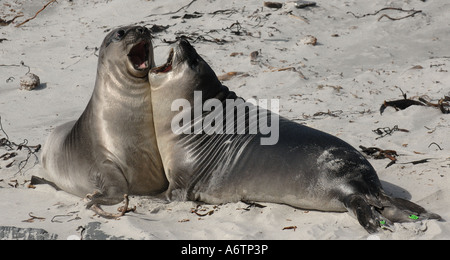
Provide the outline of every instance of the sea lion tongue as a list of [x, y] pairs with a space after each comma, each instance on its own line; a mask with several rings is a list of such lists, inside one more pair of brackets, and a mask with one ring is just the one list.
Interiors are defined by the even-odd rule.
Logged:
[[148, 63], [147, 44], [144, 42], [142, 42], [133, 47], [128, 55], [130, 59], [134, 65], [136, 69], [147, 69], [149, 64]]

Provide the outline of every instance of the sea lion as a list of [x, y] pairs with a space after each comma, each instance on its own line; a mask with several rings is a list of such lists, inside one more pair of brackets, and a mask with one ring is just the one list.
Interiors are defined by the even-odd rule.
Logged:
[[[139, 26], [129, 26], [113, 30], [105, 38], [100, 48], [96, 80], [92, 96], [86, 108], [78, 120], [57, 127], [49, 136], [43, 149], [42, 163], [45, 170], [44, 179], [53, 183], [62, 190], [81, 197], [88, 197], [90, 201], [87, 206], [97, 211], [99, 205], [112, 205], [121, 202], [125, 198], [127, 203], [127, 195], [155, 195], [167, 189], [168, 183], [163, 171], [163, 165], [157, 148], [155, 139], [148, 72], [154, 65], [153, 49], [150, 32], [147, 28]], [[123, 211], [117, 215], [111, 215], [110, 218], [122, 215]]]
[[[262, 145], [261, 138], [269, 136], [260, 132], [256, 134], [226, 134], [231, 125], [217, 123], [220, 134], [213, 132], [195, 132], [196, 126], [214, 113], [215, 109], [201, 113], [196, 118], [194, 108], [180, 110], [178, 100], [186, 100], [188, 105], [195, 104], [199, 91], [202, 95], [202, 105], [217, 99], [224, 104], [229, 100], [239, 100], [236, 94], [221, 84], [213, 70], [197, 53], [187, 40], [181, 39], [175, 49], [171, 50], [167, 63], [150, 70], [149, 77], [157, 142], [169, 184], [166, 195], [169, 199], [196, 200], [208, 203], [220, 203], [244, 201], [267, 202], [285, 204], [298, 208], [325, 211], [350, 212], [368, 232], [376, 232], [382, 225], [386, 226], [394, 222], [401, 222], [441, 218], [436, 214], [427, 212], [424, 208], [403, 199], [390, 197], [384, 192], [375, 170], [362, 154], [345, 142], [329, 134], [298, 124], [280, 116], [278, 126], [279, 136], [275, 145]], [[246, 116], [247, 128], [261, 119], [261, 112], [256, 116], [248, 111], [253, 109], [249, 106]], [[233, 111], [224, 111], [223, 115], [238, 114], [240, 108], [236, 106]], [[185, 123], [191, 117], [190, 125]], [[173, 132], [174, 125], [179, 130]], [[213, 118], [222, 118], [216, 114]], [[236, 122], [236, 118], [230, 117]], [[234, 126], [235, 130], [240, 126]]]

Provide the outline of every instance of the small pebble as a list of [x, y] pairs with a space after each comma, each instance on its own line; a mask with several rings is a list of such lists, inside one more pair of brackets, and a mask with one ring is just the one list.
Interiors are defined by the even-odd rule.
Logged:
[[284, 5], [283, 4], [278, 2], [264, 2], [264, 6], [266, 7], [279, 9], [280, 8]]
[[295, 4], [296, 7], [300, 9], [306, 8], [307, 7], [316, 6], [316, 2], [308, 1], [297, 1]]
[[304, 38], [300, 40], [300, 43], [307, 45], [311, 45], [315, 46], [317, 43], [317, 38], [313, 36], [309, 35]]

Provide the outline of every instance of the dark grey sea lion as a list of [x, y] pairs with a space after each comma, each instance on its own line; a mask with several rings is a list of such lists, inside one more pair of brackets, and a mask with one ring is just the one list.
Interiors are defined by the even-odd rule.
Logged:
[[[150, 71], [149, 77], [157, 142], [169, 184], [166, 194], [169, 199], [177, 200], [196, 200], [211, 203], [222, 203], [243, 200], [247, 201], [281, 203], [300, 208], [324, 211], [350, 212], [355, 215], [361, 225], [369, 232], [375, 232], [383, 225], [388, 225], [392, 222], [407, 222], [428, 219], [440, 219], [438, 215], [428, 212], [422, 207], [403, 199], [390, 197], [384, 192], [375, 170], [362, 154], [347, 143], [331, 135], [296, 123], [282, 117], [279, 120], [279, 137], [275, 145], [262, 145], [260, 140], [268, 134], [226, 134], [230, 121], [223, 124], [222, 134], [199, 132], [194, 132], [197, 125], [203, 123], [214, 111], [197, 114], [194, 107], [198, 93], [202, 94], [201, 104], [205, 105], [217, 99], [223, 104], [228, 100], [241, 100], [235, 94], [222, 85], [209, 65], [198, 55], [196, 51], [186, 40], [182, 39], [170, 54], [167, 63]], [[181, 111], [173, 105], [175, 100], [186, 100], [187, 105], [192, 105], [191, 109]], [[262, 117], [246, 112], [246, 122], [258, 121]], [[223, 111], [224, 115], [238, 114], [234, 111]], [[174, 132], [174, 126], [185, 125]], [[174, 119], [181, 119], [180, 124], [174, 123]]]

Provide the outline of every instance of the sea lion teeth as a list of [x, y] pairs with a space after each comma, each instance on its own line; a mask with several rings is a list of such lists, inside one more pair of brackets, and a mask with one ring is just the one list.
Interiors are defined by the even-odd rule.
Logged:
[[161, 66], [153, 68], [151, 71], [153, 73], [166, 73], [171, 71], [172, 70], [172, 66], [174, 57], [174, 50], [172, 47], [169, 54], [169, 56], [166, 63]]

